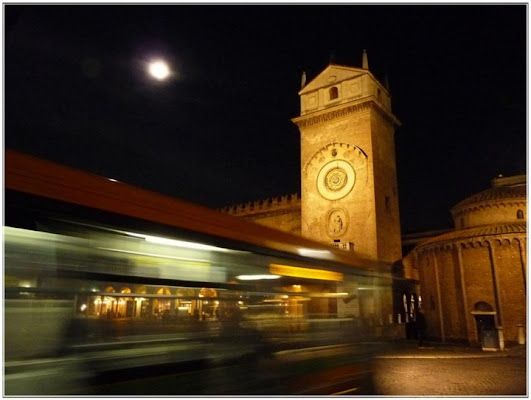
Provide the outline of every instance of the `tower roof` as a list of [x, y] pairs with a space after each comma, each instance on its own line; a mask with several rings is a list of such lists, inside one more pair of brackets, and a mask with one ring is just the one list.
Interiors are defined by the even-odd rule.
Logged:
[[[370, 71], [366, 69], [330, 63], [325, 69], [314, 78], [304, 87], [300, 90], [299, 95], [302, 95], [332, 84], [336, 84], [342, 81], [364, 75], [368, 75], [377, 82], [379, 82]], [[383, 90], [387, 91], [384, 86], [380, 84]]]
[[526, 199], [526, 186], [525, 182], [513, 185], [505, 185], [495, 186], [475, 194], [463, 200], [453, 207], [453, 210], [477, 203], [489, 201], [493, 201], [515, 199]]

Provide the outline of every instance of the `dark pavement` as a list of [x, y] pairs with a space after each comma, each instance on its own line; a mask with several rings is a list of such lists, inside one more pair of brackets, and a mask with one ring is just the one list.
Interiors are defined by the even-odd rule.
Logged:
[[413, 340], [396, 340], [398, 341], [384, 343], [381, 347], [381, 351], [377, 358], [460, 358], [493, 357], [526, 357], [526, 345], [514, 345], [506, 347], [503, 351], [484, 351], [478, 346], [474, 346], [463, 344], [451, 343], [429, 342], [425, 343], [422, 347], [418, 347], [417, 341]]
[[515, 345], [507, 347], [504, 351], [484, 351], [478, 347], [455, 344], [428, 343], [422, 348], [418, 348], [416, 341], [403, 340], [384, 344], [374, 363], [375, 369], [374, 380], [377, 394], [387, 396], [526, 396], [528, 392], [527, 383], [527, 350], [525, 345]]
[[[9, 394], [21, 394], [33, 389], [32, 393], [78, 393], [88, 375], [83, 363], [88, 361], [95, 368], [99, 357], [106, 368], [118, 368], [123, 361], [129, 368], [136, 359], [142, 363], [142, 371], [151, 361], [159, 363], [176, 352], [181, 361], [187, 353], [193, 359], [209, 357], [209, 369], [200, 368], [177, 377], [173, 373], [167, 377], [155, 375], [149, 379], [143, 372], [143, 379], [136, 381], [126, 380], [123, 385], [116, 384], [113, 389], [117, 394], [126, 389], [135, 393], [148, 388], [151, 394], [178, 394], [177, 389], [187, 388], [188, 392], [200, 395], [223, 393], [226, 385], [228, 394], [235, 387], [247, 394], [245, 384], [252, 385], [252, 377], [272, 375], [271, 382], [276, 383], [274, 373], [280, 365], [311, 360], [315, 357], [344, 355], [352, 365], [355, 360], [345, 353], [344, 346], [339, 345], [319, 347], [311, 351], [303, 349], [276, 352], [272, 358], [263, 359], [259, 363], [233, 362], [222, 364], [214, 355], [224, 358], [236, 356], [236, 352], [246, 350], [240, 341], [230, 344], [216, 343], [214, 347], [209, 347], [202, 343], [180, 342], [172, 343], [160, 342], [146, 348], [140, 347], [117, 348], [110, 351], [94, 351], [86, 355], [74, 355], [57, 359], [11, 362], [6, 363], [5, 383], [9, 388]], [[420, 349], [416, 341], [401, 340], [392, 342], [361, 342], [363, 349], [378, 349], [373, 363], [375, 395], [390, 396], [522, 396], [527, 395], [527, 351], [525, 345], [510, 346], [503, 351], [482, 351], [480, 347], [430, 342]], [[275, 388], [258, 385], [258, 389], [268, 393]], [[109, 386], [104, 384], [105, 394], [110, 395], [114, 393]], [[287, 388], [280, 388], [276, 393], [291, 393]], [[301, 375], [308, 385], [316, 383]], [[81, 391], [86, 395], [92, 392]]]

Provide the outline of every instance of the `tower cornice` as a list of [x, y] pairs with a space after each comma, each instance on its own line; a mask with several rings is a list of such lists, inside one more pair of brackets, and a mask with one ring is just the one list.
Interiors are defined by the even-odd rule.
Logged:
[[336, 119], [342, 118], [352, 114], [367, 110], [373, 109], [376, 111], [393, 124], [397, 126], [401, 125], [400, 121], [389, 111], [385, 109], [376, 101], [374, 96], [370, 96], [362, 101], [340, 105], [317, 112], [304, 115], [294, 118], [291, 121], [296, 124], [299, 128], [303, 128], [314, 125], [318, 125]]

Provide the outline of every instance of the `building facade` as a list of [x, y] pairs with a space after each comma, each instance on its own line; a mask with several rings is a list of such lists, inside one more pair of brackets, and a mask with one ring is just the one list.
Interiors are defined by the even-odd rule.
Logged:
[[394, 136], [395, 129], [400, 123], [392, 113], [390, 93], [369, 70], [367, 56], [364, 51], [361, 68], [330, 64], [307, 85], [304, 79], [299, 93], [301, 105], [300, 116], [291, 120], [299, 127], [301, 138], [301, 196], [293, 195], [223, 208], [222, 212], [242, 217], [258, 223], [300, 235], [341, 249], [354, 251], [361, 256], [391, 264], [402, 258]]
[[277, 229], [300, 236], [301, 234], [301, 200], [298, 193], [287, 195], [226, 207], [220, 210], [224, 213], [243, 218], [261, 225]]
[[361, 68], [330, 64], [307, 85], [305, 74], [300, 92], [301, 114], [292, 120], [299, 127], [301, 138], [301, 196], [292, 195], [227, 207], [220, 211], [264, 225], [306, 237], [387, 264], [393, 279], [393, 292], [374, 296], [375, 320], [404, 325], [406, 337], [414, 339], [416, 314], [421, 307], [425, 310], [429, 337], [439, 340], [484, 343], [487, 336], [492, 334], [498, 347], [502, 343], [519, 341], [526, 322], [526, 183], [525, 176], [494, 179], [492, 188], [464, 200], [451, 210], [456, 230], [433, 231], [401, 238], [399, 216], [394, 139], [395, 129], [401, 124], [392, 113], [390, 93], [369, 70], [367, 56], [364, 51]]
[[[223, 208], [223, 212], [302, 236], [347, 251], [353, 251], [359, 256], [379, 261], [386, 265], [390, 281], [392, 265], [402, 258], [394, 139], [395, 129], [401, 124], [391, 111], [391, 96], [386, 87], [369, 71], [367, 55], [364, 50], [361, 68], [331, 64], [308, 83], [304, 74], [300, 92], [300, 115], [292, 120], [299, 128], [301, 141], [301, 196], [292, 195]], [[380, 293], [360, 293], [360, 303], [372, 309], [376, 324], [394, 323], [393, 294], [388, 289]]]
[[292, 121], [299, 127], [301, 138], [301, 235], [345, 249], [353, 250], [361, 256], [389, 263], [401, 259], [400, 228], [394, 140], [394, 131], [399, 122], [392, 114], [390, 94], [368, 69], [365, 56], [364, 65], [360, 68], [330, 65], [299, 92], [301, 104], [301, 115]]
[[428, 324], [428, 336], [443, 341], [455, 341], [477, 344], [490, 348], [503, 348], [506, 343], [521, 342], [526, 326], [526, 292], [527, 270], [526, 259], [527, 237], [526, 227], [527, 221], [526, 175], [494, 179], [491, 187], [458, 203], [451, 211], [455, 226], [455, 230], [424, 241], [405, 257], [404, 264], [414, 265], [419, 272], [421, 291], [421, 301]]

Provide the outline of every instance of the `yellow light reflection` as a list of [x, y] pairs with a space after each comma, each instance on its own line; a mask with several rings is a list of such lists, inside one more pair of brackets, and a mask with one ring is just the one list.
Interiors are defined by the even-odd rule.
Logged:
[[153, 253], [139, 252], [135, 251], [125, 250], [114, 248], [100, 247], [96, 247], [97, 249], [121, 253], [132, 254], [135, 260], [139, 261], [140, 264], [144, 266], [156, 266], [167, 265], [167, 263], [164, 263], [162, 259], [167, 259], [176, 260], [180, 261], [180, 265], [184, 265], [184, 264], [197, 267], [206, 267], [210, 268], [211, 264], [205, 259], [198, 259], [183, 257], [179, 257], [167, 255], [161, 255]]
[[341, 273], [326, 270], [305, 268], [301, 267], [297, 267], [285, 265], [275, 264], [270, 264], [270, 272], [277, 275], [314, 279], [336, 281], [343, 281], [343, 274]]

